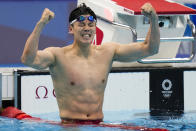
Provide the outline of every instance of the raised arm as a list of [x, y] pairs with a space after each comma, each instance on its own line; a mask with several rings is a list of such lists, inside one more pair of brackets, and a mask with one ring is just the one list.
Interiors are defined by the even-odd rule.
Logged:
[[150, 19], [150, 27], [144, 42], [137, 43], [123, 44], [114, 44], [116, 47], [114, 58], [114, 60], [121, 61], [125, 61], [123, 62], [130, 61], [135, 61], [155, 54], [158, 53], [160, 41], [160, 34], [158, 22], [158, 17], [155, 10], [154, 9], [150, 3], [147, 3], [143, 5], [141, 9], [142, 10], [142, 14]]
[[48, 48], [44, 50], [38, 50], [38, 48], [39, 40], [41, 32], [46, 24], [52, 19], [54, 18], [54, 13], [48, 9], [46, 8], [43, 12], [41, 19], [38, 21], [33, 31], [28, 38], [25, 45], [23, 53], [21, 57], [21, 61], [26, 65], [39, 69], [43, 69], [48, 67], [48, 66], [54, 62], [54, 57], [51, 51], [51, 48]]

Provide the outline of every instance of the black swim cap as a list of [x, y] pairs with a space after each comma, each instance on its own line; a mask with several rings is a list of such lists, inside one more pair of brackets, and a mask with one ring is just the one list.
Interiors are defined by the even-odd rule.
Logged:
[[84, 4], [86, 3], [83, 3], [81, 4], [75, 9], [70, 13], [69, 19], [69, 23], [73, 21], [73, 20], [78, 18], [79, 16], [84, 15], [90, 14], [91, 15], [95, 18], [96, 21], [97, 19], [95, 13], [88, 7]]

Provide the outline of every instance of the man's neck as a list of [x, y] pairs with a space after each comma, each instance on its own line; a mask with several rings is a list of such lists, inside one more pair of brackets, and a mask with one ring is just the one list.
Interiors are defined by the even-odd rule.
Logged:
[[83, 57], [88, 58], [89, 54], [90, 56], [91, 50], [91, 44], [87, 43], [81, 43], [79, 44], [75, 42], [74, 44], [73, 42], [73, 48], [78, 56], [79, 56]]

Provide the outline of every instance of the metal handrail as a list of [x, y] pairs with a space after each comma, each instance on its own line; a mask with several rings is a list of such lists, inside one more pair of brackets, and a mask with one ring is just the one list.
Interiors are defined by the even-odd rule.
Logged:
[[193, 37], [184, 37], [168, 38], [162, 38], [159, 40], [163, 42], [170, 41], [192, 41], [192, 50], [190, 56], [185, 58], [173, 58], [163, 59], [165, 58], [159, 59], [142, 59], [138, 61], [139, 63], [146, 64], [161, 63], [182, 63], [191, 62], [194, 57], [195, 57], [196, 41], [196, 35], [195, 26], [191, 21], [189, 18], [187, 21], [188, 24], [191, 28], [192, 32], [192, 36], [195, 36]]
[[135, 29], [130, 26], [122, 24], [115, 22], [110, 21], [102, 17], [97, 15], [97, 19], [98, 18], [110, 24], [124, 28], [131, 30], [131, 31], [133, 35], [133, 41], [136, 42], [137, 40], [137, 34], [136, 29]]
[[[171, 38], [160, 38], [160, 42], [165, 42], [172, 41], [170, 42], [181, 41], [193, 41], [194, 39], [194, 37], [175, 37]], [[138, 37], [137, 42], [141, 42], [145, 40], [145, 38], [139, 38]]]

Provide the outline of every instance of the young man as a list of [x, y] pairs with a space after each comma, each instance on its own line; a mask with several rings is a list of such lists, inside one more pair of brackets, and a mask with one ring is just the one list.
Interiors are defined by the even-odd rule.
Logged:
[[69, 19], [70, 24], [69, 31], [74, 37], [74, 41], [71, 45], [60, 48], [61, 47], [50, 47], [43, 50], [38, 50], [38, 46], [40, 34], [45, 25], [52, 19], [54, 18], [54, 13], [48, 9], [45, 9], [40, 20], [38, 22], [33, 31], [27, 40], [25, 46], [21, 59], [23, 63], [37, 69], [44, 69], [48, 67], [52, 78], [56, 96], [61, 118], [64, 123], [71, 123], [85, 121], [90, 121], [96, 123], [102, 122], [103, 117], [102, 106], [103, 104], [104, 92], [109, 74], [113, 61], [129, 62], [138, 60], [148, 56], [156, 54], [158, 52], [160, 40], [160, 35], [158, 23], [158, 18], [154, 9], [149, 3], [145, 3], [141, 9], [143, 14], [149, 18], [151, 23], [150, 26], [149, 31], [144, 42], [138, 43], [122, 44], [110, 42], [98, 46], [91, 44], [96, 32], [96, 15], [91, 9], [83, 4], [71, 12]]

